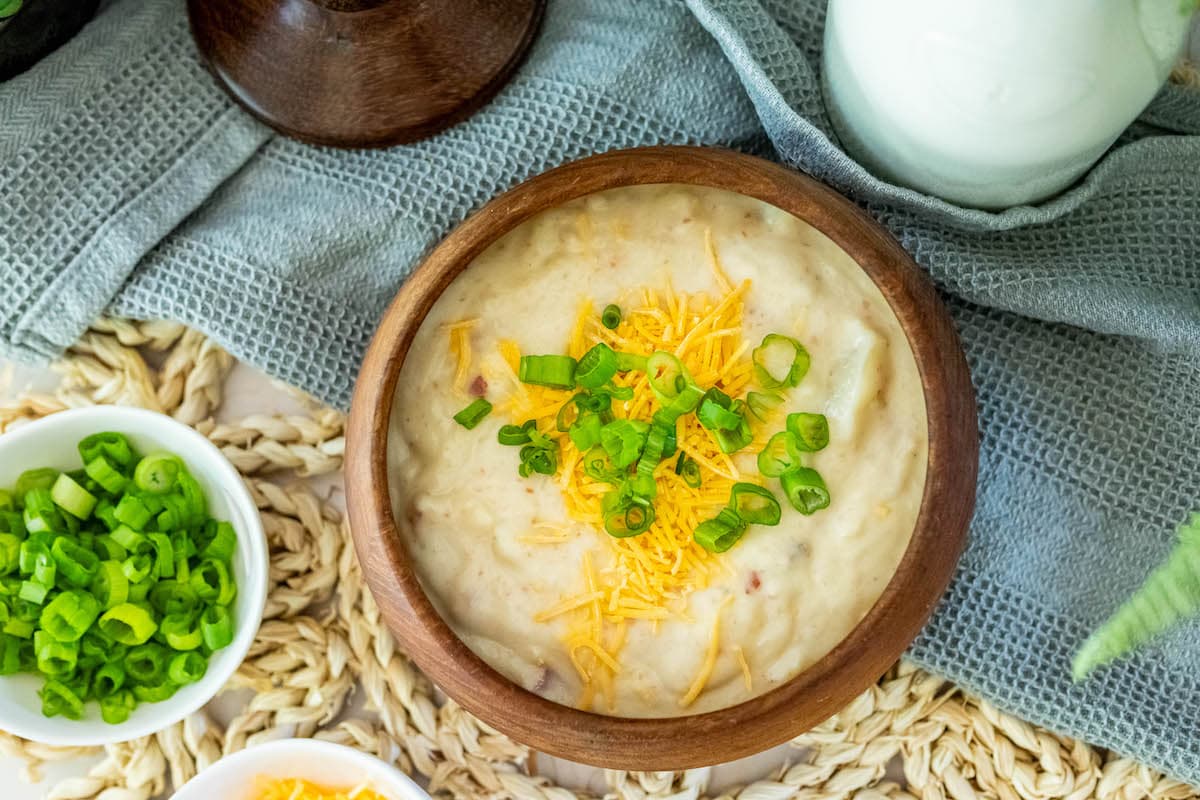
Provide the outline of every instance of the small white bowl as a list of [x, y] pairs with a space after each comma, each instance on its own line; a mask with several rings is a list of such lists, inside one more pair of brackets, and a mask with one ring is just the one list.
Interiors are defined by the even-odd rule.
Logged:
[[141, 409], [113, 406], [97, 406], [60, 412], [0, 436], [0, 487], [10, 488], [24, 470], [47, 466], [65, 470], [81, 467], [76, 443], [90, 434], [109, 430], [125, 434], [142, 455], [161, 449], [179, 455], [204, 490], [212, 517], [231, 522], [238, 536], [232, 567], [238, 590], [233, 611], [235, 634], [233, 643], [211, 655], [205, 677], [181, 689], [170, 699], [156, 703], [140, 703], [123, 724], [111, 725], [101, 719], [97, 702], [88, 702], [82, 720], [43, 716], [38, 691], [44, 679], [39, 675], [23, 674], [0, 677], [0, 729], [31, 740], [58, 746], [93, 746], [133, 739], [156, 732], [186, 717], [209, 701], [231, 677], [245, 657], [261, 622], [267, 591], [268, 551], [258, 511], [240, 475], [211, 442], [194, 430], [162, 414]]
[[340, 744], [310, 739], [285, 739], [257, 745], [221, 759], [189, 781], [172, 796], [172, 800], [254, 800], [257, 778], [296, 778], [337, 789], [350, 789], [365, 785], [389, 800], [429, 800], [429, 795], [401, 771], [376, 757]]

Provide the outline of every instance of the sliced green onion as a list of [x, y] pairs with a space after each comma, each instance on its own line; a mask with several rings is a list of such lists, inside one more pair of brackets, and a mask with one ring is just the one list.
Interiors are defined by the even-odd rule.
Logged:
[[619, 484], [623, 478], [622, 472], [614, 466], [607, 453], [602, 447], [592, 447], [583, 458], [585, 474], [597, 481], [613, 484]]
[[536, 422], [533, 420], [529, 420], [520, 426], [509, 424], [503, 426], [499, 429], [497, 437], [499, 443], [508, 446], [516, 446], [526, 444], [530, 442], [529, 429], [536, 429]]
[[622, 509], [614, 509], [605, 516], [605, 529], [607, 533], [615, 538], [626, 538], [639, 535], [647, 530], [653, 522], [655, 515], [653, 506], [633, 503]]
[[757, 464], [759, 472], [766, 477], [777, 477], [800, 465], [800, 453], [794, 435], [787, 431], [780, 431], [772, 436], [765, 447], [757, 456]]
[[92, 677], [92, 690], [97, 698], [101, 699], [111, 696], [123, 687], [126, 679], [126, 671], [122, 664], [116, 661], [110, 661], [101, 666]]
[[101, 520], [109, 531], [121, 525], [114, 515], [115, 506], [109, 498], [105, 497], [99, 500], [97, 505], [93, 512], [94, 518]]
[[233, 527], [230, 523], [222, 521], [217, 523], [214, 537], [208, 543], [201, 552], [202, 557], [220, 560], [228, 563], [232, 559], [236, 546], [236, 534]]
[[70, 719], [77, 720], [82, 718], [83, 708], [83, 701], [72, 689], [62, 682], [54, 679], [47, 681], [38, 694], [42, 697], [42, 711], [45, 716], [52, 717], [60, 715]]
[[96, 575], [91, 586], [92, 592], [105, 611], [127, 602], [128, 597], [129, 582], [122, 568], [121, 562], [114, 560], [107, 560], [99, 562]]
[[24, 524], [22, 512], [12, 511], [0, 511], [0, 532], [14, 535], [22, 539], [27, 533]]
[[0, 511], [12, 511], [16, 509], [16, 502], [10, 492], [0, 488]]
[[483, 398], [478, 398], [454, 415], [453, 420], [463, 427], [469, 430], [474, 428], [486, 417], [492, 412], [493, 406], [489, 401]]
[[34, 488], [25, 494], [23, 519], [26, 530], [31, 534], [43, 532], [62, 531], [64, 526], [64, 522], [54, 501], [50, 490], [43, 488]]
[[18, 571], [20, 559], [21, 538], [14, 533], [0, 533], [0, 575], [8, 575]]
[[654, 482], [654, 473], [663, 458], [667, 442], [674, 432], [674, 425], [669, 426], [659, 423], [655, 423], [650, 426], [643, 451], [637, 465], [636, 473], [643, 481]]
[[[657, 351], [648, 358], [646, 370], [650, 386], [664, 409], [671, 409], [678, 412], [676, 416], [688, 413], [694, 409], [703, 395], [681, 361], [673, 354], [662, 351]], [[672, 402], [683, 397], [685, 402], [681, 404]], [[695, 400], [691, 402], [694, 394]]]
[[772, 414], [782, 403], [784, 399], [782, 395], [772, 392], [763, 393], [751, 391], [746, 394], [745, 402], [751, 413], [761, 422], [766, 422]]
[[133, 450], [125, 436], [119, 433], [111, 432], [101, 432], [87, 437], [80, 442], [78, 447], [83, 463], [87, 463], [100, 456], [104, 456], [119, 466], [124, 467], [132, 465], [135, 459]]
[[622, 470], [634, 463], [639, 457], [644, 447], [650, 424], [639, 420], [617, 419], [605, 426], [601, 431], [601, 445], [617, 468]]
[[71, 585], [80, 588], [88, 587], [97, 573], [100, 560], [94, 551], [76, 543], [67, 537], [58, 537], [51, 546], [51, 554], [59, 574]]
[[617, 359], [617, 368], [619, 372], [639, 371], [643, 372], [647, 371], [648, 365], [648, 357], [644, 355], [619, 351], [616, 353]]
[[555, 427], [560, 432], [568, 432], [571, 426], [576, 420], [580, 413], [579, 408], [573, 398], [562, 404], [556, 416]]
[[679, 475], [688, 486], [692, 488], [699, 488], [702, 483], [701, 471], [698, 463], [684, 452], [680, 452], [675, 467], [675, 474]]
[[581, 412], [588, 411], [599, 414], [607, 412], [611, 409], [613, 396], [611, 390], [597, 390], [578, 393], [571, 399]]
[[747, 525], [733, 509], [723, 508], [716, 517], [701, 523], [694, 532], [693, 537], [694, 541], [706, 550], [716, 553], [723, 553], [730, 549], [744, 535]]
[[[123, 525], [136, 531], [142, 531], [151, 518], [152, 513], [143, 500], [131, 494], [124, 494], [114, 509], [114, 517]], [[120, 528], [112, 533], [122, 545], [132, 550], [133, 548], [121, 541], [118, 535]]]
[[791, 505], [802, 514], [808, 515], [827, 507], [830, 502], [830, 496], [824, 481], [815, 469], [800, 467], [786, 472], [780, 476], [781, 486]]
[[177, 692], [179, 687], [169, 680], [164, 680], [156, 685], [134, 685], [131, 690], [135, 699], [141, 702], [161, 702], [167, 700]]
[[714, 387], [705, 392], [696, 411], [697, 420], [707, 429], [729, 431], [736, 430], [742, 422], [741, 416], [729, 410], [732, 404], [731, 398], [719, 389]]
[[733, 485], [729, 505], [745, 523], [772, 526], [778, 525], [781, 517], [781, 506], [771, 491], [761, 486], [746, 482], [738, 482]]
[[147, 535], [154, 551], [154, 555], [152, 571], [156, 578], [172, 578], [175, 573], [175, 564], [174, 551], [169, 538], [166, 534], [156, 532]]
[[89, 478], [97, 483], [105, 492], [116, 495], [126, 487], [128, 480], [125, 476], [121, 474], [109, 459], [103, 456], [98, 456], [85, 464], [85, 471]]
[[98, 555], [103, 560], [114, 560], [119, 562], [124, 560], [129, 554], [127, 550], [121, 545], [109, 534], [105, 534], [94, 537], [94, 549]]
[[184, 499], [189, 525], [200, 524], [207, 513], [207, 503], [203, 490], [195, 478], [185, 471], [180, 473], [177, 479], [177, 489]]
[[171, 658], [166, 675], [171, 682], [181, 686], [199, 681], [206, 674], [207, 660], [202, 656], [194, 651], [180, 653]]
[[149, 599], [153, 608], [167, 617], [176, 616], [189, 616], [194, 609], [199, 605], [199, 599], [190, 584], [175, 580], [168, 580], [157, 583], [150, 592]]
[[576, 384], [582, 388], [591, 389], [598, 389], [608, 383], [617, 373], [618, 362], [616, 354], [608, 345], [601, 342], [596, 344], [581, 357], [576, 366], [574, 375]]
[[829, 428], [827, 419], [823, 414], [809, 413], [792, 413], [787, 416], [786, 425], [787, 429], [795, 438], [798, 450], [808, 452], [819, 451], [826, 447], [829, 441]]
[[581, 452], [585, 452], [599, 444], [601, 440], [601, 432], [603, 425], [598, 414], [587, 412], [577, 419], [575, 423], [571, 425], [568, 431], [571, 440]]
[[722, 452], [727, 453], [734, 453], [749, 445], [753, 440], [753, 434], [745, 414], [745, 402], [738, 400], [733, 402], [729, 410], [740, 418], [738, 426], [731, 430], [724, 430], [718, 429], [712, 431], [713, 436]]
[[100, 631], [114, 641], [131, 646], [143, 644], [157, 631], [157, 625], [149, 612], [140, 606], [127, 602], [111, 608], [100, 617], [98, 623]]
[[56, 469], [50, 468], [41, 468], [24, 471], [18, 478], [12, 493], [21, 498], [25, 498], [29, 492], [38, 489], [49, 490], [53, 485], [59, 473]]
[[556, 472], [558, 464], [558, 449], [555, 443], [534, 430], [531, 434], [531, 443], [522, 447], [519, 452], [520, 464], [518, 471], [521, 477], [527, 477], [532, 474], [552, 475]]
[[622, 319], [622, 313], [620, 307], [614, 304], [609, 304], [603, 311], [601, 317], [601, 322], [604, 327], [610, 330], [615, 330], [619, 325]]
[[203, 611], [200, 621], [202, 633], [205, 645], [211, 651], [219, 650], [232, 642], [233, 636], [232, 620], [227, 609], [221, 606], [210, 606]]
[[23, 600], [36, 604], [42, 604], [45, 600], [48, 593], [52, 587], [52, 583], [44, 583], [33, 580], [27, 580], [22, 582], [18, 596]]
[[754, 349], [752, 356], [756, 377], [763, 388], [772, 389], [797, 386], [805, 376], [810, 366], [810, 357], [806, 349], [796, 340], [787, 336], [772, 333], [764, 337], [760, 346]]
[[532, 355], [520, 357], [518, 376], [519, 380], [524, 383], [562, 389], [573, 389], [575, 384], [576, 360], [568, 356], [558, 355]]
[[108, 696], [100, 698], [101, 717], [107, 724], [121, 724], [127, 720], [131, 712], [136, 706], [136, 701], [131, 691], [127, 689], [122, 689]]
[[168, 650], [156, 643], [147, 643], [131, 649], [126, 656], [124, 664], [128, 678], [133, 682], [150, 685], [158, 683], [165, 674], [170, 655]]
[[134, 472], [133, 479], [138, 489], [149, 494], [160, 495], [167, 493], [175, 486], [178, 476], [184, 469], [181, 461], [175, 455], [167, 453], [151, 453], [144, 457], [138, 462]]
[[46, 631], [36, 631], [33, 636], [33, 645], [37, 666], [39, 671], [49, 676], [67, 676], [75, 670], [78, 660], [78, 644], [73, 641], [58, 641]]
[[232, 601], [236, 590], [235, 585], [231, 579], [225, 563], [214, 559], [204, 559], [191, 573], [189, 584], [200, 600], [206, 602], [214, 602], [219, 605], [226, 605]]
[[202, 632], [197, 615], [189, 611], [179, 613], [169, 614], [163, 618], [159, 630], [164, 640], [171, 649], [179, 651], [192, 650], [200, 647], [203, 643]]
[[10, 675], [21, 671], [21, 659], [22, 639], [8, 635], [0, 635], [0, 675]]
[[39, 620], [42, 630], [59, 642], [75, 642], [80, 639], [100, 614], [101, 609], [99, 601], [89, 593], [76, 590], [67, 590], [57, 595], [44, 607]]
[[128, 557], [122, 564], [122, 570], [130, 585], [139, 584], [151, 576], [154, 570], [154, 560], [147, 554], [135, 554]]
[[98, 499], [65, 473], [61, 473], [57, 478], [51, 490], [51, 497], [54, 503], [74, 516], [78, 519], [87, 519], [91, 514]]
[[35, 629], [35, 625], [33, 621], [21, 619], [14, 617], [4, 623], [2, 633], [22, 639], [29, 639], [33, 636]]

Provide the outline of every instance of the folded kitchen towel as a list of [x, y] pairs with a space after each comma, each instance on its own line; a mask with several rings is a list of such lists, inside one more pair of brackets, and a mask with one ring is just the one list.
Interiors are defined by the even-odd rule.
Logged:
[[824, 3], [819, 0], [551, 1], [541, 36], [514, 82], [477, 116], [428, 141], [383, 151], [339, 153], [278, 138], [231, 106], [198, 65], [178, 0], [116, 0], [66, 48], [0, 90], [0, 337], [10, 355], [53, 357], [102, 312], [182, 320], [208, 332], [238, 356], [335, 404], [346, 405], [360, 359], [384, 306], [421, 256], [456, 223], [491, 196], [536, 172], [595, 151], [653, 143], [711, 143], [768, 155], [826, 180], [866, 206], [934, 276], [956, 317], [979, 390], [983, 452], [978, 507], [968, 551], [947, 599], [911, 651], [911, 658], [1030, 720], [1105, 745], [1200, 785], [1200, 622], [1194, 622], [1080, 687], [1069, 682], [1070, 653], [1168, 551], [1174, 525], [1200, 503], [1200, 203], [1200, 92], [1173, 85], [1080, 184], [1045, 204], [993, 213], [964, 209], [880, 181], [844, 154], [830, 131], [818, 84]]

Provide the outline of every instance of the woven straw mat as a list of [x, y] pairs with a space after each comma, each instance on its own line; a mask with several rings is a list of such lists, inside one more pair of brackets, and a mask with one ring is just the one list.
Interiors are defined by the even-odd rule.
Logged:
[[[55, 367], [63, 380], [54, 395], [27, 395], [0, 409], [0, 432], [67, 408], [102, 403], [139, 406], [167, 413], [207, 435], [242, 473], [260, 509], [271, 552], [270, 586], [264, 621], [247, 659], [225, 689], [250, 688], [254, 696], [224, 728], [203, 710], [153, 736], [105, 747], [102, 760], [84, 777], [63, 780], [49, 790], [47, 800], [149, 800], [181, 784], [223, 755], [266, 740], [292, 736], [313, 737], [347, 744], [377, 755], [426, 780], [432, 793], [466, 799], [570, 800], [581, 795], [528, 772], [530, 752], [444, 699], [395, 645], [362, 581], [346, 527], [338, 513], [304, 480], [341, 471], [344, 417], [307, 400], [305, 415], [253, 415], [233, 424], [213, 421], [233, 359], [205, 337], [174, 323], [108, 320], [97, 323]], [[903, 662], [833, 718], [794, 740], [788, 764], [748, 785], [728, 790], [720, 797], [747, 800], [831, 798], [835, 800], [958, 800], [1200, 798], [1197, 791], [1129, 760], [1031, 726]], [[607, 798], [694, 800], [708, 796], [709, 769], [673, 773], [604, 772]], [[44, 763], [99, 754], [99, 750], [43, 746], [0, 732], [0, 752], [26, 760], [25, 778], [38, 781]], [[342, 713], [355, 692], [365, 701], [365, 713], [349, 719]]]

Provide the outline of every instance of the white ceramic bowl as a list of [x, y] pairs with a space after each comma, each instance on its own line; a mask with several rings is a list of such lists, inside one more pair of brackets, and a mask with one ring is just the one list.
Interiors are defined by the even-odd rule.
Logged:
[[346, 746], [312, 739], [283, 739], [255, 746], [221, 759], [189, 781], [173, 795], [172, 800], [253, 800], [257, 778], [298, 778], [329, 787], [350, 789], [364, 784], [389, 800], [428, 800], [429, 795], [401, 771], [377, 758]]
[[0, 436], [0, 487], [11, 487], [23, 470], [48, 466], [64, 470], [81, 467], [76, 443], [88, 435], [103, 431], [123, 432], [142, 455], [159, 449], [179, 455], [205, 491], [211, 516], [232, 523], [238, 536], [232, 567], [238, 590], [233, 613], [236, 634], [232, 643], [211, 656], [205, 676], [161, 703], [140, 703], [126, 721], [115, 726], [100, 719], [98, 704], [90, 701], [81, 720], [43, 717], [38, 691], [44, 679], [37, 675], [23, 674], [0, 677], [0, 729], [34, 741], [63, 746], [89, 746], [124, 741], [152, 733], [179, 721], [205, 704], [219, 691], [244, 659], [261, 621], [267, 590], [268, 553], [259, 513], [238, 472], [206, 437], [165, 415], [141, 409], [112, 406], [98, 406], [60, 412]]

